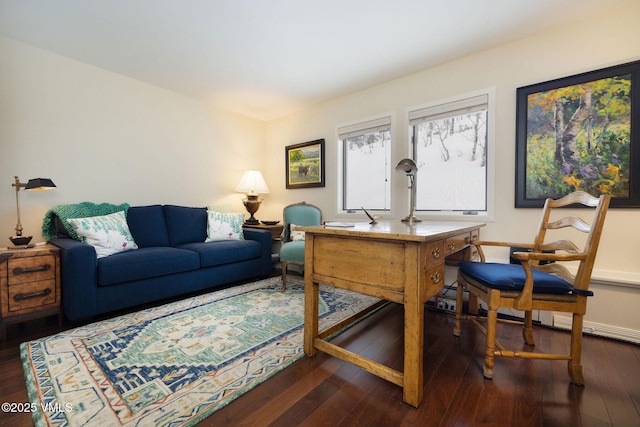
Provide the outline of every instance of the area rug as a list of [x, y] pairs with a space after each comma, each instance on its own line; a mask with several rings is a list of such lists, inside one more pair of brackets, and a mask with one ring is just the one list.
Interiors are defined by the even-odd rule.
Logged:
[[[282, 293], [280, 277], [218, 291], [80, 327], [56, 335], [21, 344], [21, 354], [31, 406], [37, 410], [32, 414], [36, 426], [187, 426], [195, 424], [303, 356], [303, 334], [304, 292], [302, 284], [293, 284]], [[378, 299], [342, 290], [321, 286], [319, 308], [321, 329], [335, 324], [376, 303]]]

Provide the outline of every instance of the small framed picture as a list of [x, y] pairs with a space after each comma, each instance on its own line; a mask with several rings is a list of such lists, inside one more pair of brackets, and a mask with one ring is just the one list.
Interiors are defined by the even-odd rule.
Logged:
[[324, 148], [325, 142], [324, 138], [312, 141], [288, 146], [285, 147], [286, 183], [286, 188], [290, 189], [316, 187], [325, 187], [325, 150]]

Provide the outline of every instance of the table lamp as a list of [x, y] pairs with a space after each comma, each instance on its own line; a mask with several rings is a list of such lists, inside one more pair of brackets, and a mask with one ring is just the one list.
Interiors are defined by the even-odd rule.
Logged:
[[31, 179], [26, 183], [21, 183], [17, 175], [15, 177], [15, 181], [12, 185], [16, 190], [17, 221], [17, 224], [15, 228], [16, 236], [8, 237], [15, 246], [24, 246], [28, 245], [32, 238], [32, 236], [22, 236], [23, 229], [20, 218], [19, 191], [23, 187], [25, 191], [48, 190], [55, 188], [56, 186], [51, 179], [45, 178], [39, 178]]
[[243, 199], [243, 203], [246, 209], [250, 213], [250, 218], [245, 221], [245, 224], [252, 225], [259, 224], [259, 221], [253, 216], [259, 208], [262, 201], [257, 198], [260, 193], [269, 193], [269, 189], [261, 173], [256, 170], [247, 170], [244, 174], [240, 182], [235, 189], [236, 192], [243, 192], [247, 193], [247, 198]]
[[414, 216], [415, 206], [416, 191], [415, 180], [415, 176], [418, 170], [416, 163], [411, 159], [405, 158], [400, 161], [397, 165], [395, 170], [403, 173], [409, 177], [410, 181], [410, 211], [408, 216], [402, 219], [403, 222], [407, 222], [411, 223], [416, 222], [421, 222], [421, 219]]

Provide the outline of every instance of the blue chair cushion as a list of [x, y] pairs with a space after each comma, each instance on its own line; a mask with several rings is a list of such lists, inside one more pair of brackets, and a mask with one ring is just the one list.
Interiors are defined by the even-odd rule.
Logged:
[[203, 243], [190, 243], [179, 246], [182, 249], [186, 249], [197, 253], [200, 258], [200, 266], [204, 268], [234, 262], [238, 262], [261, 257], [262, 253], [262, 246], [259, 242], [251, 240], [223, 240]]
[[126, 251], [98, 259], [98, 286], [104, 286], [161, 276], [193, 270], [200, 269], [200, 262], [198, 254], [188, 250], [169, 247], [152, 247]]
[[128, 225], [135, 242], [139, 248], [161, 246], [170, 246], [169, 236], [167, 230], [163, 207], [160, 205], [130, 207], [127, 211], [126, 216]]
[[207, 236], [207, 212], [206, 208], [199, 208], [168, 205], [164, 205], [165, 218], [167, 223], [167, 228], [171, 245], [175, 247], [187, 243], [204, 242]]
[[305, 252], [304, 241], [292, 241], [283, 244], [280, 250], [280, 260], [283, 262], [289, 262], [304, 263], [304, 256]]
[[[477, 281], [490, 288], [508, 291], [522, 291], [526, 278], [526, 274], [522, 265], [512, 264], [488, 263], [464, 261], [459, 264], [460, 273], [469, 277]], [[586, 296], [592, 296], [593, 292], [576, 289], [569, 283], [565, 280], [557, 276], [533, 269], [534, 284], [533, 293], [561, 294], [566, 294], [572, 292]]]

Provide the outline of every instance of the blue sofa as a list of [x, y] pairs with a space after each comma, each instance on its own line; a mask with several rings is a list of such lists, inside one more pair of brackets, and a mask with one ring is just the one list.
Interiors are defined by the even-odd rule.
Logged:
[[94, 246], [67, 237], [52, 238], [50, 242], [61, 249], [61, 279], [63, 310], [68, 319], [74, 321], [85, 320], [93, 316], [198, 291], [207, 290], [241, 281], [266, 277], [272, 271], [271, 250], [271, 233], [265, 230], [253, 229], [243, 229], [244, 240], [229, 240], [205, 242], [207, 235], [207, 209], [169, 205], [148, 206], [130, 207], [126, 213], [127, 223], [138, 248], [97, 259]]

